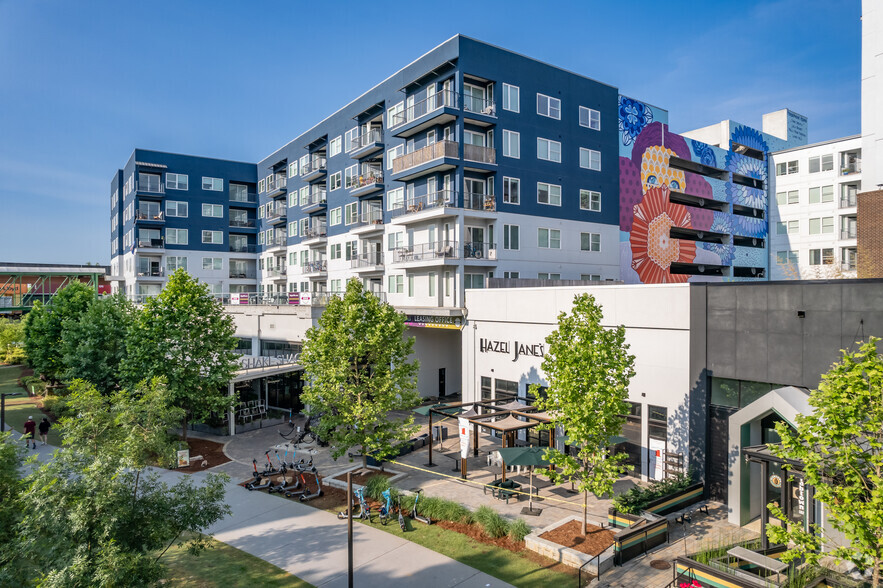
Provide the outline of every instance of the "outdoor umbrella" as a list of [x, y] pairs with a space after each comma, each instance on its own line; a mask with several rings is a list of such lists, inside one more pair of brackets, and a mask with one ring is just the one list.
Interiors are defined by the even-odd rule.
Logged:
[[[512, 466], [525, 466], [530, 468], [529, 473], [529, 485], [532, 489], [532, 478], [533, 468], [537, 466], [546, 466], [551, 464], [543, 456], [548, 448], [540, 447], [528, 446], [530, 447], [520, 447], [502, 448], [498, 450], [505, 464]], [[532, 506], [532, 492], [529, 488], [529, 506], [527, 510], [522, 509], [522, 514], [539, 514], [543, 510], [538, 508], [535, 512]]]

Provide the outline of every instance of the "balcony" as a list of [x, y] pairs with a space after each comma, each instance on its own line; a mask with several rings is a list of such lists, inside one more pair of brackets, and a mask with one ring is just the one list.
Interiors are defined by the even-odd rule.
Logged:
[[229, 279], [244, 279], [253, 280], [257, 278], [256, 272], [254, 268], [239, 268], [231, 267], [229, 271]]
[[164, 223], [164, 213], [158, 210], [154, 211], [144, 211], [138, 210], [135, 214], [135, 220], [147, 223]]
[[[464, 153], [463, 157], [464, 161], [484, 164], [488, 166], [497, 166], [495, 149], [478, 145], [468, 144], [464, 144]], [[481, 171], [492, 171], [488, 169], [471, 167], [467, 165], [467, 169], [475, 169]]]
[[350, 157], [357, 159], [362, 158], [382, 150], [384, 147], [382, 140], [382, 130], [375, 128], [367, 131], [358, 136], [353, 138], [348, 148]]
[[439, 242], [401, 247], [393, 250], [392, 264], [405, 264], [432, 265], [443, 264], [450, 260], [457, 260], [459, 252], [457, 241], [437, 241]]
[[408, 199], [400, 203], [397, 208], [390, 211], [394, 224], [407, 224], [411, 222], [418, 222], [430, 218], [445, 216], [456, 216], [456, 211], [449, 210], [457, 207], [458, 192], [442, 190], [426, 195]]
[[463, 259], [470, 263], [477, 261], [487, 261], [496, 262], [497, 254], [497, 250], [494, 244], [482, 242], [464, 242]]
[[842, 228], [840, 231], [840, 240], [857, 239], [857, 226], [851, 226], [847, 228]]
[[306, 263], [301, 266], [301, 273], [306, 276], [312, 274], [325, 274], [327, 271], [327, 264], [326, 260], [318, 260], [316, 261], [311, 261]]
[[257, 195], [252, 192], [242, 192], [238, 193], [234, 192], [230, 192], [230, 203], [253, 204], [257, 204]]
[[252, 219], [230, 219], [229, 224], [230, 228], [244, 228], [251, 229], [256, 228], [256, 221]]
[[464, 196], [464, 209], [477, 211], [496, 212], [496, 200], [494, 195], [477, 193], [469, 193]]
[[351, 260], [351, 268], [356, 270], [358, 272], [368, 272], [383, 271], [383, 253], [378, 251], [359, 254], [356, 258]]
[[380, 171], [372, 171], [362, 175], [352, 178], [350, 183], [347, 187], [350, 191], [351, 196], [359, 197], [367, 195], [384, 189], [383, 176]]
[[287, 273], [287, 268], [283, 267], [269, 268], [265, 271], [265, 275], [270, 278], [274, 280], [282, 280], [286, 279]]
[[287, 190], [287, 177], [279, 175], [275, 177], [268, 178], [267, 183], [267, 195], [272, 198], [281, 196], [285, 194]]
[[359, 220], [356, 226], [349, 230], [354, 234], [363, 235], [375, 232], [382, 232], [384, 227], [383, 224], [383, 216], [381, 210], [376, 209], [361, 213]]
[[841, 271], [857, 271], [857, 260], [849, 260], [841, 263]]
[[274, 248], [284, 247], [287, 245], [287, 241], [286, 237], [279, 235], [269, 238], [265, 244], [265, 250], [276, 249]]
[[405, 138], [412, 136], [432, 126], [445, 124], [456, 119], [457, 115], [459, 94], [450, 90], [441, 90], [420, 101], [408, 106], [402, 111], [393, 115], [390, 123], [390, 129], [394, 131], [395, 136]]
[[158, 180], [156, 181], [135, 181], [135, 191], [140, 194], [157, 195], [163, 195], [165, 192], [164, 182]]
[[140, 279], [145, 279], [158, 278], [160, 279], [164, 277], [164, 271], [162, 267], [154, 267], [150, 268], [140, 268], [136, 275]]
[[229, 249], [231, 252], [238, 253], [257, 253], [257, 247], [255, 244], [251, 244], [245, 243], [246, 244], [236, 243], [231, 243]]
[[407, 181], [427, 174], [441, 172], [456, 167], [459, 156], [459, 146], [457, 142], [443, 140], [399, 157], [393, 160], [393, 180]]
[[308, 227], [302, 234], [302, 243], [310, 247], [324, 245], [327, 239], [326, 226], [320, 226], [316, 227]]
[[489, 126], [495, 123], [496, 115], [496, 109], [494, 101], [464, 94], [463, 101], [463, 107], [464, 117], [468, 122], [482, 126]]
[[164, 249], [164, 240], [161, 236], [160, 238], [138, 239], [136, 243], [137, 247], [147, 249]]
[[266, 217], [267, 222], [271, 224], [278, 224], [285, 221], [287, 217], [287, 206], [278, 206], [268, 211]]
[[846, 195], [842, 195], [839, 204], [839, 208], [849, 208], [857, 206], [857, 193], [853, 192]]
[[311, 214], [325, 210], [327, 206], [327, 192], [323, 188], [318, 190], [315, 190], [310, 193], [309, 197], [302, 207], [302, 211], [306, 213]]
[[300, 175], [303, 180], [311, 182], [325, 176], [326, 172], [326, 158], [323, 156], [313, 158], [313, 159], [301, 168]]

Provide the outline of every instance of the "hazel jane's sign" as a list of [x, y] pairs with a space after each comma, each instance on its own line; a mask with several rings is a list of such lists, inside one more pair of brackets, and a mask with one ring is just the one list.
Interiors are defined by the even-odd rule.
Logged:
[[491, 353], [513, 354], [513, 362], [517, 360], [522, 356], [539, 357], [544, 357], [544, 344], [527, 344], [516, 341], [499, 341], [480, 338], [479, 342], [480, 352], [484, 353], [493, 352]]

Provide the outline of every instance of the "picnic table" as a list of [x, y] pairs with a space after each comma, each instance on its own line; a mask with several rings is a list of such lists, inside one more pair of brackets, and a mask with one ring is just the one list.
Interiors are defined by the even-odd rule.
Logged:
[[505, 500], [507, 504], [510, 498], [518, 498], [519, 494], [516, 490], [520, 490], [521, 486], [522, 485], [509, 479], [504, 481], [503, 479], [491, 482], [483, 488], [485, 493], [486, 494], [489, 489], [491, 492], [493, 497], [501, 500]]

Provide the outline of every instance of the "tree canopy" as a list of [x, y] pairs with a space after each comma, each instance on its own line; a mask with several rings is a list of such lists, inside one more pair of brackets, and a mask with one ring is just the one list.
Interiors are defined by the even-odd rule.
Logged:
[[[549, 473], [555, 481], [570, 480], [587, 499], [588, 491], [600, 496], [610, 492], [614, 483], [624, 471], [622, 464], [625, 455], [611, 455], [609, 438], [621, 432], [624, 414], [628, 413], [628, 385], [634, 374], [634, 356], [628, 353], [629, 346], [625, 342], [625, 329], [621, 326], [609, 329], [602, 326], [602, 309], [591, 295], [583, 294], [575, 296], [570, 314], [561, 312], [558, 317], [558, 327], [546, 339], [548, 351], [541, 365], [549, 385], [543, 396], [534, 384], [531, 392], [538, 397], [536, 404], [539, 409], [551, 413], [553, 420], [545, 429], [562, 428], [574, 453], [571, 455], [550, 447], [545, 456], [556, 468]], [[583, 535], [587, 520], [587, 507], [584, 499]]]
[[[771, 541], [793, 545], [783, 556], [784, 562], [799, 558], [816, 563], [825, 555], [832, 555], [839, 560], [851, 562], [861, 569], [873, 571], [873, 587], [880, 586], [883, 563], [883, 359], [877, 351], [878, 338], [873, 337], [854, 352], [842, 352], [841, 361], [824, 374], [817, 390], [812, 391], [809, 398], [813, 413], [796, 416], [796, 429], [781, 421], [775, 425], [782, 445], [770, 447], [777, 456], [801, 462], [805, 483], [814, 488], [814, 498], [824, 504], [828, 523], [845, 537], [843, 544], [822, 531], [817, 523], [808, 530], [795, 524], [785, 527], [769, 524], [766, 530]], [[781, 520], [788, 520], [778, 504], [770, 504], [770, 513]]]
[[207, 286], [196, 281], [181, 269], [171, 275], [165, 287], [159, 295], [147, 299], [141, 311], [136, 314], [130, 328], [122, 368], [125, 381], [131, 386], [145, 378], [164, 377], [167, 383], [171, 405], [184, 410], [181, 424], [186, 440], [187, 424], [191, 420], [208, 417], [212, 412], [221, 412], [228, 409], [232, 401], [227, 395], [226, 387], [237, 367], [235, 330], [232, 317], [224, 313], [220, 302], [210, 294]]
[[300, 359], [305, 371], [305, 385], [302, 398], [312, 414], [321, 414], [317, 434], [330, 443], [335, 458], [345, 454], [350, 448], [358, 447], [364, 457], [371, 453], [380, 459], [392, 454], [397, 443], [407, 440], [416, 429], [412, 415], [401, 419], [390, 418], [389, 411], [410, 409], [419, 404], [420, 399], [416, 389], [417, 360], [408, 361], [413, 348], [413, 338], [405, 338], [404, 316], [366, 290], [358, 280], [349, 280], [344, 297], [334, 297], [318, 320], [318, 327], [308, 329]]

